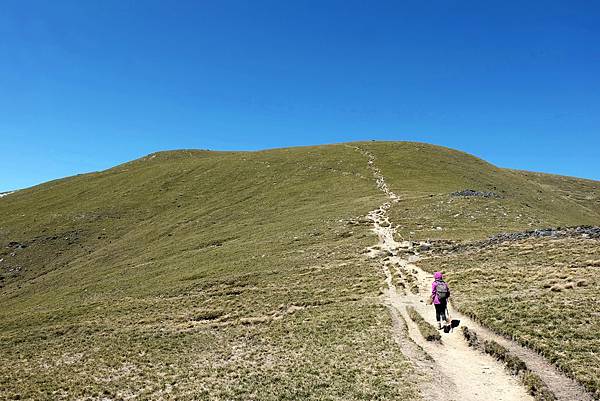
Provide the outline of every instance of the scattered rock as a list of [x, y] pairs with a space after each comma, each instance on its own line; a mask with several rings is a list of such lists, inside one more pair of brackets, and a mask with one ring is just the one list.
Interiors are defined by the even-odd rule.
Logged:
[[366, 217], [361, 217], [358, 219], [358, 223], [363, 224], [369, 224], [372, 222]]
[[418, 246], [418, 250], [422, 252], [424, 252], [430, 250], [432, 246], [432, 244], [427, 242], [420, 242]]
[[500, 198], [501, 196], [493, 192], [481, 191], [479, 191], [471, 189], [466, 189], [464, 190], [458, 191], [451, 193], [451, 196], [460, 197], [474, 197], [495, 198]]
[[17, 249], [23, 249], [28, 247], [28, 245], [27, 244], [23, 244], [15, 241], [11, 241], [7, 246], [8, 248]]
[[488, 241], [494, 242], [498, 242], [520, 240], [528, 238], [555, 237], [574, 237], [581, 236], [587, 238], [600, 238], [600, 227], [584, 226], [577, 226], [579, 227], [563, 228], [551, 228], [531, 230], [514, 233], [502, 233], [492, 237], [490, 237]]
[[8, 266], [10, 267], [6, 267], [5, 270], [8, 273], [13, 274], [17, 274], [21, 272], [22, 268], [21, 266]]
[[497, 245], [504, 242], [518, 241], [530, 238], [541, 238], [545, 237], [552, 238], [574, 238], [579, 237], [591, 240], [600, 240], [600, 227], [596, 226], [576, 226], [578, 227], [558, 228], [551, 228], [531, 230], [521, 232], [505, 233], [500, 233], [485, 240], [468, 243], [458, 243], [447, 240], [431, 240], [429, 250], [434, 251], [448, 252], [463, 251]]

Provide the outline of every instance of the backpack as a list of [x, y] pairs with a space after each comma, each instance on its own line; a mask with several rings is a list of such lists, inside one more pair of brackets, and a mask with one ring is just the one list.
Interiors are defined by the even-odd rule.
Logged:
[[443, 281], [439, 281], [437, 282], [436, 291], [436, 295], [439, 301], [447, 300], [448, 296], [449, 290], [447, 283]]

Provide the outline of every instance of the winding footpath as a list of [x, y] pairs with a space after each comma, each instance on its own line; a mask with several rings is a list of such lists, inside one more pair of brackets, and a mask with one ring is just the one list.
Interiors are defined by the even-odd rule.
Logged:
[[[423, 398], [438, 397], [445, 400], [478, 401], [517, 401], [534, 399], [516, 377], [512, 375], [494, 358], [468, 346], [459, 328], [448, 335], [442, 332], [442, 343], [426, 341], [408, 315], [406, 307], [411, 306], [430, 323], [436, 325], [433, 307], [425, 304], [433, 277], [414, 264], [418, 261], [411, 242], [406, 241], [398, 242], [395, 238], [395, 229], [387, 213], [392, 204], [401, 200], [390, 190], [381, 172], [375, 165], [375, 156], [368, 151], [354, 147], [366, 157], [379, 189], [386, 194], [389, 200], [380, 207], [367, 215], [379, 240], [378, 244], [367, 249], [367, 256], [380, 264], [385, 276], [384, 302], [392, 317], [394, 324], [394, 339], [415, 367], [416, 376]], [[460, 319], [462, 326], [467, 326], [476, 332], [481, 339], [492, 339], [503, 345], [526, 362], [527, 366], [541, 377], [556, 395], [558, 400], [569, 400], [592, 401], [591, 396], [572, 380], [565, 376], [538, 354], [490, 331], [463, 315], [450, 308], [450, 315], [455, 319]]]

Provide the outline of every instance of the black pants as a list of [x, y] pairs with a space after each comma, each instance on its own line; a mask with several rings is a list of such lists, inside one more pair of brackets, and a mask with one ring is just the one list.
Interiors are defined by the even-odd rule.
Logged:
[[434, 304], [436, 312], [436, 321], [440, 321], [441, 320], [446, 321], [446, 317], [447, 301], [446, 299], [442, 299], [444, 300], [440, 300], [440, 304]]

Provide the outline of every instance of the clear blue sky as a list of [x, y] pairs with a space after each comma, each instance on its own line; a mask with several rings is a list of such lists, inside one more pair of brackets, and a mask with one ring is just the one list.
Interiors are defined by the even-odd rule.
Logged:
[[0, 7], [0, 191], [30, 186], [50, 179], [101, 169], [159, 150], [183, 148], [252, 149], [370, 139], [423, 141], [465, 150], [500, 166], [600, 179], [600, 1], [303, 1], [127, 1], [123, 0], [51, 1], [3, 0]]

